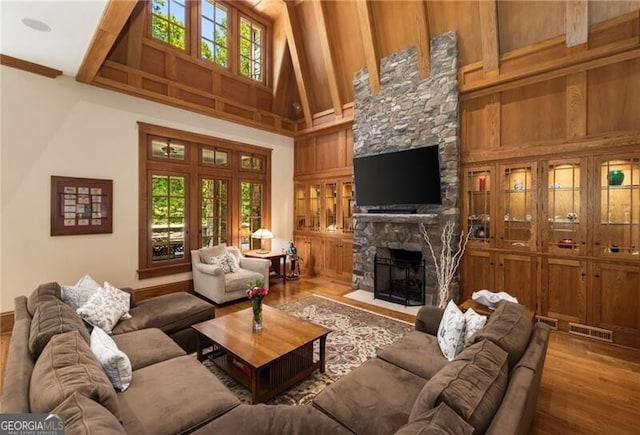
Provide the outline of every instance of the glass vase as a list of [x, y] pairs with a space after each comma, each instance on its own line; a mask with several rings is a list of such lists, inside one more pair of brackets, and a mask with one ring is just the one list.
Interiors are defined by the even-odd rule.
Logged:
[[258, 297], [252, 298], [252, 309], [253, 313], [252, 318], [252, 328], [254, 332], [262, 330], [263, 325], [262, 312], [262, 299]]

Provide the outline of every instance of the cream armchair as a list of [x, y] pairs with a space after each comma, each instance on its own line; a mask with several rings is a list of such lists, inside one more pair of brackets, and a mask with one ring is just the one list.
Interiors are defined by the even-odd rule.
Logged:
[[[265, 289], [269, 289], [269, 269], [271, 262], [265, 259], [243, 257], [237, 247], [227, 247], [223, 244], [208, 248], [191, 251], [191, 255], [194, 287], [195, 292], [218, 304], [246, 297], [246, 291], [249, 282], [258, 279], [263, 279]], [[223, 255], [226, 251], [238, 259], [239, 269], [234, 272], [226, 272], [220, 267], [206, 262], [209, 258]]]

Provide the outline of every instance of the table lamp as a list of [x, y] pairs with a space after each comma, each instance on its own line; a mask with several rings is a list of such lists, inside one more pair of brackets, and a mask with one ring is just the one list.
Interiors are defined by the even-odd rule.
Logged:
[[251, 235], [252, 238], [261, 240], [261, 249], [256, 251], [256, 253], [261, 254], [265, 254], [269, 253], [269, 251], [264, 249], [262, 245], [263, 245], [262, 240], [266, 239], [270, 239], [274, 238], [274, 234], [269, 231], [269, 230], [264, 228], [260, 228]]

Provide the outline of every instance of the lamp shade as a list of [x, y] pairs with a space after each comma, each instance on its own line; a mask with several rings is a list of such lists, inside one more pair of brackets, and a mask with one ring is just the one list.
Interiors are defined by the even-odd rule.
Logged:
[[259, 239], [270, 239], [274, 238], [274, 234], [269, 231], [270, 230], [263, 228], [261, 228], [257, 230], [251, 235], [252, 238]]

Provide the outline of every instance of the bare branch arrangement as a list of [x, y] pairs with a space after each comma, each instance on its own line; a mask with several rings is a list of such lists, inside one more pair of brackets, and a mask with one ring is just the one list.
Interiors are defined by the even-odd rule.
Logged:
[[434, 262], [438, 284], [438, 292], [439, 308], [445, 308], [450, 298], [449, 288], [460, 262], [470, 235], [470, 231], [465, 235], [463, 230], [458, 240], [456, 252], [453, 252], [451, 248], [454, 235], [455, 225], [453, 221], [448, 221], [445, 225], [441, 234], [441, 249], [439, 259], [434, 252], [426, 227], [421, 222], [420, 227], [423, 237], [427, 243], [431, 253]]

